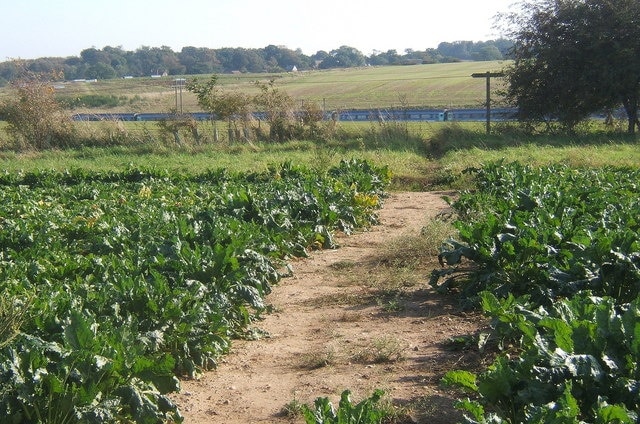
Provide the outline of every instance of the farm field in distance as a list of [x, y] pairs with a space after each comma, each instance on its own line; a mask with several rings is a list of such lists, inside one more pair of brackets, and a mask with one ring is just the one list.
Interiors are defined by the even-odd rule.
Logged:
[[[403, 66], [368, 67], [268, 74], [219, 74], [219, 84], [223, 89], [240, 90], [248, 94], [257, 94], [256, 80], [265, 83], [273, 79], [277, 87], [285, 91], [299, 102], [314, 102], [328, 110], [356, 108], [383, 108], [410, 106], [430, 108], [481, 107], [485, 98], [485, 80], [470, 78], [472, 73], [501, 70], [509, 61], [493, 61], [489, 62], [465, 62]], [[176, 106], [176, 89], [172, 87], [174, 78], [190, 78], [209, 79], [208, 75], [192, 76], [169, 76], [161, 78], [145, 78], [102, 80], [95, 82], [62, 82], [56, 85], [60, 97], [71, 97], [85, 95], [111, 95], [121, 99], [122, 105], [101, 110], [80, 108], [74, 112], [167, 112]], [[182, 104], [184, 112], [196, 112], [201, 111], [193, 94], [182, 90]], [[0, 98], [6, 95], [6, 88], [0, 90]], [[497, 80], [494, 87], [500, 87]]]

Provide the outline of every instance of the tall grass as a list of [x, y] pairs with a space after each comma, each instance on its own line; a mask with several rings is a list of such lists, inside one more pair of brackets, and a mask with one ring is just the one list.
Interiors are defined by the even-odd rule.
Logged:
[[[0, 148], [0, 169], [9, 172], [21, 170], [82, 168], [92, 170], [121, 170], [133, 166], [165, 169], [183, 173], [199, 172], [207, 169], [226, 168], [232, 171], [263, 171], [271, 165], [288, 161], [322, 171], [344, 159], [364, 159], [376, 164], [389, 166], [394, 175], [392, 190], [460, 189], [468, 184], [462, 171], [467, 168], [502, 159], [538, 165], [561, 163], [577, 166], [596, 167], [609, 165], [634, 167], [640, 165], [640, 148], [635, 139], [619, 133], [610, 133], [594, 128], [579, 135], [522, 134], [515, 127], [507, 125], [494, 125], [494, 134], [486, 135], [483, 123], [414, 123], [392, 122], [382, 125], [378, 123], [340, 123], [335, 138], [318, 141], [292, 141], [283, 143], [251, 142], [196, 142], [186, 139], [178, 145], [170, 138], [163, 138], [154, 124], [100, 122], [96, 123], [80, 123], [86, 142], [65, 150], [15, 151]], [[0, 145], [6, 137], [0, 130]]]
[[484, 163], [504, 159], [508, 161], [518, 161], [534, 165], [544, 165], [560, 163], [578, 167], [622, 166], [635, 167], [640, 166], [640, 146], [636, 138], [623, 133], [607, 131], [596, 124], [586, 131], [573, 134], [532, 134], [519, 131], [514, 124], [498, 126], [493, 134], [488, 135], [476, 126], [467, 126], [456, 123], [443, 127], [429, 139], [429, 150], [441, 166], [449, 169], [453, 172], [459, 172], [466, 168], [479, 166]]
[[265, 170], [271, 165], [288, 161], [321, 171], [339, 163], [343, 159], [365, 159], [374, 163], [389, 165], [397, 176], [420, 174], [426, 167], [428, 161], [423, 153], [414, 150], [389, 148], [383, 145], [370, 146], [355, 140], [351, 142], [334, 142], [322, 143], [306, 141], [294, 141], [283, 143], [258, 143], [233, 145], [217, 144], [172, 146], [161, 143], [102, 147], [82, 147], [74, 149], [18, 152], [0, 151], [0, 168], [6, 171], [14, 172], [19, 170], [48, 169], [60, 170], [74, 168], [80, 168], [101, 171], [121, 170], [130, 167], [147, 167], [165, 169], [183, 173], [200, 172], [207, 169], [225, 168], [234, 171], [248, 172]]

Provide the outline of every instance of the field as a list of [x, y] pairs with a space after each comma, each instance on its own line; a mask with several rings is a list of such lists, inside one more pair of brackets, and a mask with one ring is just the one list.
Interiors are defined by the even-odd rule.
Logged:
[[[250, 74], [220, 75], [219, 83], [222, 87], [232, 90], [240, 90], [249, 94], [258, 94], [258, 89], [254, 83], [274, 80], [279, 88], [283, 89], [299, 102], [314, 102], [328, 110], [335, 109], [410, 106], [433, 108], [458, 107], [480, 107], [485, 99], [485, 80], [470, 78], [471, 73], [501, 70], [509, 62], [474, 62], [387, 67], [376, 67], [277, 74]], [[66, 82], [57, 84], [59, 96], [74, 97], [85, 95], [109, 95], [121, 99], [122, 105], [104, 110], [104, 112], [167, 112], [176, 106], [176, 89], [172, 87], [174, 76], [161, 78], [142, 78], [85, 82]], [[184, 90], [182, 94], [182, 105], [185, 112], [201, 111], [194, 95]], [[6, 94], [6, 89], [1, 89], [0, 98]], [[198, 79], [208, 79], [208, 75], [201, 75]], [[79, 107], [78, 112], [89, 111]]]
[[[145, 143], [39, 151], [0, 151], [0, 262], [0, 281], [5, 295], [0, 305], [0, 413], [16, 422], [175, 422], [204, 423], [223, 418], [224, 422], [302, 422], [301, 405], [323, 395], [335, 400], [344, 389], [352, 389], [359, 400], [383, 388], [395, 423], [454, 423], [465, 413], [473, 423], [502, 419], [513, 422], [552, 421], [560, 416], [587, 422], [634, 422], [638, 408], [639, 303], [638, 166], [640, 154], [636, 140], [609, 133], [595, 123], [582, 135], [527, 135], [507, 125], [487, 136], [481, 123], [341, 124], [348, 137], [334, 140], [273, 143], [176, 143], [153, 140], [160, 134], [155, 124], [144, 123], [122, 128], [147, 134]], [[471, 73], [498, 69], [499, 63], [465, 63], [272, 75], [281, 87], [298, 99], [356, 108], [404, 103], [429, 106], [476, 106], [484, 97], [484, 81], [470, 78]], [[175, 100], [175, 93], [158, 79], [69, 84], [63, 90], [89, 90], [131, 98], [130, 106], [165, 111]], [[256, 75], [224, 76], [222, 84], [251, 92]], [[463, 401], [453, 408], [454, 398], [465, 399], [468, 394], [443, 387], [441, 381], [471, 393], [474, 401]], [[403, 137], [382, 136], [391, 128]], [[522, 390], [521, 381], [530, 382], [531, 391]], [[104, 123], [82, 124], [93, 130]]]

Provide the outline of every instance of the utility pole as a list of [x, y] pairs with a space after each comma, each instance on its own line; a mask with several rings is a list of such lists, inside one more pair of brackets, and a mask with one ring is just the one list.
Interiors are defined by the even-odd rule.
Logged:
[[475, 73], [470, 76], [476, 78], [486, 78], [486, 130], [487, 134], [490, 134], [490, 126], [491, 100], [490, 93], [491, 87], [491, 83], [490, 81], [492, 77], [503, 77], [505, 73], [499, 72], [492, 72], [488, 71], [485, 73]]

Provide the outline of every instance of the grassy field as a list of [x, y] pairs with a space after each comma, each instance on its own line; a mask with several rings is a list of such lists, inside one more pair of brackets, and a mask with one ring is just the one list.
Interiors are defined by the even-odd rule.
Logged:
[[430, 161], [423, 152], [415, 149], [398, 149], [372, 145], [355, 141], [353, 143], [325, 145], [301, 141], [280, 144], [224, 145], [212, 145], [174, 148], [160, 145], [146, 145], [122, 147], [90, 148], [17, 153], [13, 152], [0, 152], [0, 169], [6, 172], [17, 172], [41, 169], [61, 170], [78, 168], [97, 171], [115, 171], [131, 168], [153, 168], [188, 174], [203, 172], [210, 169], [226, 168], [234, 172], [259, 172], [286, 161], [321, 171], [325, 170], [345, 159], [365, 159], [377, 164], [386, 164], [392, 169], [399, 186], [422, 190], [424, 184], [423, 180], [429, 169]]
[[[226, 89], [243, 91], [249, 94], [257, 94], [256, 81], [265, 82], [272, 80], [298, 102], [315, 102], [328, 110], [354, 108], [385, 108], [403, 106], [435, 108], [480, 107], [485, 99], [485, 80], [471, 78], [471, 73], [502, 70], [507, 64], [506, 60], [490, 62], [468, 62], [404, 66], [367, 67], [270, 74], [218, 74], [220, 85]], [[84, 95], [112, 95], [119, 98], [121, 105], [107, 110], [95, 110], [79, 109], [78, 112], [166, 112], [176, 107], [176, 89], [171, 87], [175, 76], [170, 77], [103, 80], [95, 82], [68, 82], [57, 84], [60, 96], [73, 98]], [[185, 90], [182, 94], [183, 110], [187, 112], [200, 111], [195, 96]], [[7, 94], [7, 88], [1, 88], [0, 99]], [[207, 74], [196, 78], [207, 79]], [[185, 76], [188, 80], [194, 76]]]
[[448, 107], [478, 107], [483, 103], [485, 96], [485, 80], [470, 78], [471, 73], [499, 70], [506, 66], [506, 62], [464, 62], [458, 63], [421, 65], [398, 67], [376, 67], [355, 69], [335, 70], [288, 76], [277, 80], [280, 85], [296, 99], [307, 99], [320, 103], [325, 101], [329, 108], [367, 108], [405, 106], [403, 105], [439, 108]]

